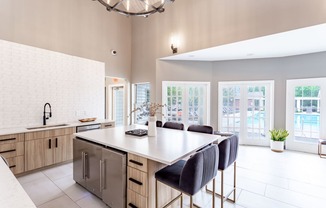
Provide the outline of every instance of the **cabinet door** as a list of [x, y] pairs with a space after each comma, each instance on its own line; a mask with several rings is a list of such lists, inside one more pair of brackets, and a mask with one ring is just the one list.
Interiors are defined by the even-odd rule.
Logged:
[[57, 163], [63, 162], [67, 160], [67, 144], [69, 141], [69, 136], [67, 135], [63, 135], [65, 136], [59, 136], [52, 139], [52, 143], [54, 144], [53, 152], [54, 150], [54, 162]]
[[109, 207], [114, 208], [126, 207], [126, 154], [122, 153], [109, 149], [102, 148], [102, 153], [101, 176], [102, 176], [101, 181], [102, 199]]
[[102, 156], [102, 146], [97, 145], [89, 143], [87, 143], [88, 145], [86, 152], [86, 186], [89, 191], [101, 198], [100, 183], [100, 164]]
[[44, 166], [44, 139], [39, 139], [35, 140], [25, 141], [25, 165], [26, 171], [27, 171], [42, 167]]
[[86, 169], [86, 162], [84, 156], [87, 150], [87, 143], [84, 141], [77, 139], [73, 139], [73, 178], [76, 182], [85, 187], [86, 187], [86, 179], [85, 175]]
[[54, 156], [54, 143], [52, 138], [45, 138], [44, 141], [44, 147], [43, 145], [44, 151], [44, 165], [46, 166], [51, 165], [55, 163]]

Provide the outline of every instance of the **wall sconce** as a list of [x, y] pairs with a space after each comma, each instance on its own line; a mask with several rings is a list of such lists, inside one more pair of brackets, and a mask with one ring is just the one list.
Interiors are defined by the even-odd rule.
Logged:
[[171, 46], [172, 52], [173, 54], [178, 53], [178, 50], [179, 42], [178, 38], [174, 37], [172, 37], [171, 40]]

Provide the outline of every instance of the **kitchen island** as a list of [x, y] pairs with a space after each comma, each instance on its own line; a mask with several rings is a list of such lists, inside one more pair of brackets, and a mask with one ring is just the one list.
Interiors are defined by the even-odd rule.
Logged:
[[[147, 129], [147, 126], [137, 125], [130, 125], [132, 126], [117, 127], [109, 129], [97, 130], [75, 134], [76, 138], [92, 142], [107, 147], [116, 149], [127, 153], [127, 207], [150, 208], [155, 207], [155, 172], [167, 165], [170, 165], [194, 153], [207, 145], [217, 141], [221, 137], [216, 135], [204, 134], [200, 133], [160, 128], [157, 129], [157, 137], [152, 137], [144, 136], [140, 137], [125, 134], [125, 131], [135, 129]], [[163, 205], [174, 196], [179, 193], [161, 184], [160, 183], [158, 189], [161, 196], [160, 198], [159, 205]]]
[[15, 177], [1, 157], [0, 158], [0, 171], [1, 175], [0, 180], [0, 207], [5, 208], [36, 208], [35, 204], [33, 202], [27, 194], [21, 185]]

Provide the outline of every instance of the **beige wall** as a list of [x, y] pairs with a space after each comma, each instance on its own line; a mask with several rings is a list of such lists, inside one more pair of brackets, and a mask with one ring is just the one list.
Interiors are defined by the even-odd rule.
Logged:
[[262, 36], [294, 29], [318, 24], [326, 22], [326, 0], [316, 0], [312, 1], [304, 0], [285, 0], [281, 1], [269, 0], [241, 0], [236, 1], [224, 0], [177, 0], [172, 4], [168, 5], [164, 13], [153, 15], [147, 18], [132, 18], [132, 82], [151, 82], [155, 88], [156, 59], [165, 56], [172, 55], [170, 47], [170, 39], [172, 35], [176, 35], [180, 37], [180, 42], [179, 53], [187, 52], [228, 43]]
[[[6, 40], [72, 55], [95, 60], [105, 62], [106, 66], [106, 75], [126, 78], [130, 79], [131, 64], [131, 22], [130, 18], [114, 13], [107, 12], [105, 8], [98, 2], [89, 0], [55, 0], [51, 1], [43, 0], [0, 0], [0, 39]], [[111, 49], [115, 49], [118, 53], [115, 57], [110, 54]]]

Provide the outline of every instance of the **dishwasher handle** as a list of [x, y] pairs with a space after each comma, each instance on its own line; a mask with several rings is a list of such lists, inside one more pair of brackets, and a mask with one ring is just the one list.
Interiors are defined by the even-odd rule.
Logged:
[[100, 160], [100, 192], [101, 192], [106, 189], [106, 165], [105, 160]]

